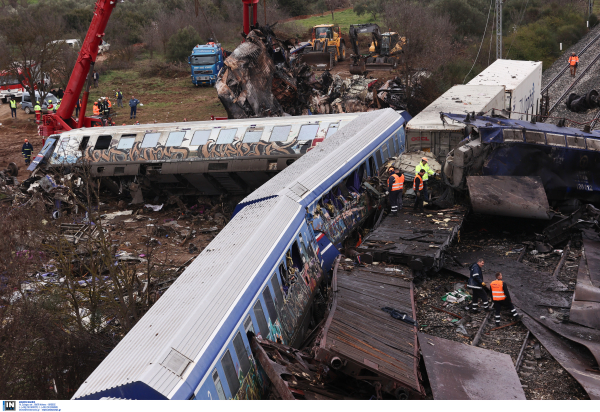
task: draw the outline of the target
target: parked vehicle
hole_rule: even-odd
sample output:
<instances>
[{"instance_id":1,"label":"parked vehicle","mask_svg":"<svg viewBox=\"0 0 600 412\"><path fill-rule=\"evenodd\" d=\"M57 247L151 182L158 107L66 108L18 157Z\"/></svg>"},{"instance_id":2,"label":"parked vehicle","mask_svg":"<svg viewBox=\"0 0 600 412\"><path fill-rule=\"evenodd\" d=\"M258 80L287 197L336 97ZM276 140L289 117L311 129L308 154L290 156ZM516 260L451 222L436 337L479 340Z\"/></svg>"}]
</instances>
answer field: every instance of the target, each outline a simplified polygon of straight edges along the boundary
<instances>
[{"instance_id":1,"label":"parked vehicle","mask_svg":"<svg viewBox=\"0 0 600 412\"><path fill-rule=\"evenodd\" d=\"M322 69L329 70L339 61L343 61L346 57L346 48L344 39L343 39L338 25L330 24L318 25L313 27L312 34L311 46L304 49L302 59L305 63L313 66L317 69Z\"/></svg>"},{"instance_id":2,"label":"parked vehicle","mask_svg":"<svg viewBox=\"0 0 600 412\"><path fill-rule=\"evenodd\" d=\"M226 53L219 43L210 42L204 45L198 45L193 49L192 53L188 58L188 62L191 67L191 74L192 82L195 86L206 85L214 85L216 82L217 76L224 64L224 60L226 57Z\"/></svg>"},{"instance_id":3,"label":"parked vehicle","mask_svg":"<svg viewBox=\"0 0 600 412\"><path fill-rule=\"evenodd\" d=\"M21 108L25 111L26 114L34 113L35 100L32 102L29 92L22 92ZM55 103L58 102L58 98L49 92L46 96L42 105L42 113L48 113L47 105L49 100L52 100L53 104L57 104ZM38 91L36 91L36 100L40 100L40 95Z\"/></svg>"}]
</instances>

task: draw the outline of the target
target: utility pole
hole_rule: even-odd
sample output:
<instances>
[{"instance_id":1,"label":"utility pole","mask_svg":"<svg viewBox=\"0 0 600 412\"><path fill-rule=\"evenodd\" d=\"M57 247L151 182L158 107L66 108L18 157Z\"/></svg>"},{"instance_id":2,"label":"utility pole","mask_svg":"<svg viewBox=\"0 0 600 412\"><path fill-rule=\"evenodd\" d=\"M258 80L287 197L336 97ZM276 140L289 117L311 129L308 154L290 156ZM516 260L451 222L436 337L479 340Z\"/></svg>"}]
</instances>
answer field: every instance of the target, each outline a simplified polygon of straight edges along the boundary
<instances>
[{"instance_id":1,"label":"utility pole","mask_svg":"<svg viewBox=\"0 0 600 412\"><path fill-rule=\"evenodd\" d=\"M502 59L502 0L496 0L495 4L496 24L496 59Z\"/></svg>"}]
</instances>

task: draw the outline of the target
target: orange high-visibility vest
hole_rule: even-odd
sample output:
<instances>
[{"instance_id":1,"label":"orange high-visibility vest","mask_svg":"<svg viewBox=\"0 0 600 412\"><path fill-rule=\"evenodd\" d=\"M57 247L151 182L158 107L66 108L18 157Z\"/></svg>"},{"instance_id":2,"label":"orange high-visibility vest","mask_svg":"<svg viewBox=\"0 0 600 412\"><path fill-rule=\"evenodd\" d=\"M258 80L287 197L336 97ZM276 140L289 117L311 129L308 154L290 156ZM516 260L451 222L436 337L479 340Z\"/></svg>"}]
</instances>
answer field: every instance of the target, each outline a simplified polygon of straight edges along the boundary
<instances>
[{"instance_id":1,"label":"orange high-visibility vest","mask_svg":"<svg viewBox=\"0 0 600 412\"><path fill-rule=\"evenodd\" d=\"M503 282L500 280L496 280L492 282L491 281L490 285L492 293L492 297L494 301L501 301L506 299L506 297L503 290Z\"/></svg>"},{"instance_id":2,"label":"orange high-visibility vest","mask_svg":"<svg viewBox=\"0 0 600 412\"><path fill-rule=\"evenodd\" d=\"M108 108L111 108L112 106L111 102L108 98L107 100L108 104Z\"/></svg>"},{"instance_id":3,"label":"orange high-visibility vest","mask_svg":"<svg viewBox=\"0 0 600 412\"><path fill-rule=\"evenodd\" d=\"M99 115L100 113L100 111L97 103L94 103L93 108L93 114L95 115Z\"/></svg>"},{"instance_id":4,"label":"orange high-visibility vest","mask_svg":"<svg viewBox=\"0 0 600 412\"><path fill-rule=\"evenodd\" d=\"M416 175L413 182L413 189L416 191L422 191L423 189L423 180L420 175ZM417 179L419 179L420 183L417 190Z\"/></svg>"},{"instance_id":5,"label":"orange high-visibility vest","mask_svg":"<svg viewBox=\"0 0 600 412\"><path fill-rule=\"evenodd\" d=\"M403 190L404 179L404 175L398 176L397 174L393 174L390 178L393 176L395 179L391 190L394 191ZM389 182L388 185L389 187Z\"/></svg>"},{"instance_id":6,"label":"orange high-visibility vest","mask_svg":"<svg viewBox=\"0 0 600 412\"><path fill-rule=\"evenodd\" d=\"M578 56L570 56L569 59L569 64L572 66L576 65L576 62L577 64L579 60Z\"/></svg>"}]
</instances>

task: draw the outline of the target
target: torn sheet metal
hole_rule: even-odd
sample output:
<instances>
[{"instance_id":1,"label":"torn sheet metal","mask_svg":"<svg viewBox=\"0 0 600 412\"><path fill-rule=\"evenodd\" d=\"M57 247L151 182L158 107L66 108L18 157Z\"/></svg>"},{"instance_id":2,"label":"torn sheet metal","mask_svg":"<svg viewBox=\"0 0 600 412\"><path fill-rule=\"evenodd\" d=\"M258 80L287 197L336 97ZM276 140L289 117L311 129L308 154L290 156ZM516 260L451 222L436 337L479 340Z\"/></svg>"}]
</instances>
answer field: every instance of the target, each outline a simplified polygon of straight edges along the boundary
<instances>
[{"instance_id":1,"label":"torn sheet metal","mask_svg":"<svg viewBox=\"0 0 600 412\"><path fill-rule=\"evenodd\" d=\"M526 399L521 383L510 356L505 354L421 333L417 334L429 378L434 400L522 400Z\"/></svg>"},{"instance_id":2,"label":"torn sheet metal","mask_svg":"<svg viewBox=\"0 0 600 412\"><path fill-rule=\"evenodd\" d=\"M566 370L581 384L591 399L600 399L600 372L594 372L590 370L594 360L585 349L549 330L528 316L526 314L522 320L525 325L560 364Z\"/></svg>"},{"instance_id":3,"label":"torn sheet metal","mask_svg":"<svg viewBox=\"0 0 600 412\"><path fill-rule=\"evenodd\" d=\"M315 358L326 363L336 370L358 379L380 382L383 390L400 398L406 389L418 395L424 393L418 371L419 355L416 335L417 329L413 325L393 317L381 308L387 307L406 314L415 320L416 316L413 295L412 283L383 270L371 268L356 268L351 271L334 270L333 290L336 292L330 314L326 322L319 347L315 349Z\"/></svg>"},{"instance_id":4,"label":"torn sheet metal","mask_svg":"<svg viewBox=\"0 0 600 412\"><path fill-rule=\"evenodd\" d=\"M239 118L280 116L284 113L282 108L271 92L275 65L269 54L265 45L260 37L260 32L254 30L249 33L244 43L237 47L225 61L225 65L218 75L216 86L219 98L227 112L229 118Z\"/></svg>"},{"instance_id":5,"label":"torn sheet metal","mask_svg":"<svg viewBox=\"0 0 600 412\"><path fill-rule=\"evenodd\" d=\"M542 182L539 177L517 176L468 176L467 183L474 212L478 213L496 215L549 220L552 216Z\"/></svg>"},{"instance_id":6,"label":"torn sheet metal","mask_svg":"<svg viewBox=\"0 0 600 412\"><path fill-rule=\"evenodd\" d=\"M571 321L591 328L600 329L600 286L600 246L600 242L586 237L593 235L591 231L583 234L583 244L582 257L580 261L577 278L577 282L569 316Z\"/></svg>"}]
</instances>

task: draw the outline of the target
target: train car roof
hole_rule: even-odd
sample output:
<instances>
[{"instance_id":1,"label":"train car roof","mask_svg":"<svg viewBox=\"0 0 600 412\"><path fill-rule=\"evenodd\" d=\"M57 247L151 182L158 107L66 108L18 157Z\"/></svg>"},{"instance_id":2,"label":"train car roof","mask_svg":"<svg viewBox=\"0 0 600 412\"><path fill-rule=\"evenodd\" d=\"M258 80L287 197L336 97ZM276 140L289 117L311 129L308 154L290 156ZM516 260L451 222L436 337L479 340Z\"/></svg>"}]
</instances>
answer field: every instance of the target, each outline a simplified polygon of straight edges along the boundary
<instances>
[{"instance_id":1,"label":"train car roof","mask_svg":"<svg viewBox=\"0 0 600 412\"><path fill-rule=\"evenodd\" d=\"M188 399L196 388L188 385L187 379L199 383L201 379L213 366L213 361L239 325L247 309L257 296L270 274L263 267L270 268L279 263L275 260L284 253L289 244L281 238L291 239L304 220L300 205L287 198L274 198L251 206L234 217L132 329L77 390L72 399L109 397L131 399Z\"/></svg>"},{"instance_id":2,"label":"train car roof","mask_svg":"<svg viewBox=\"0 0 600 412\"><path fill-rule=\"evenodd\" d=\"M362 113L346 113L342 114L315 115L299 116L270 117L260 118L232 119L225 120L186 122L158 123L118 126L73 129L62 133L62 135L76 136L74 135L105 134L136 133L150 131L181 130L188 129L201 129L247 127L255 126L258 127L276 124L286 125L297 124L305 124L326 121L338 122L346 120L350 121L357 117Z\"/></svg>"},{"instance_id":3,"label":"train car roof","mask_svg":"<svg viewBox=\"0 0 600 412\"><path fill-rule=\"evenodd\" d=\"M514 60L498 59L466 84L472 85L505 85L506 91L515 90L522 82L526 80L529 75L539 69L541 74L542 62Z\"/></svg>"},{"instance_id":4,"label":"train car roof","mask_svg":"<svg viewBox=\"0 0 600 412\"><path fill-rule=\"evenodd\" d=\"M390 108L364 113L327 139L294 163L293 167L286 168L245 198L239 204L236 211L249 204L274 196L286 196L298 202L305 206L315 199L315 193L322 193L342 177L354 167L353 160L357 161L365 157L377 147L377 137L382 133L392 128L397 129L411 117L407 112L397 112Z\"/></svg>"}]
</instances>

